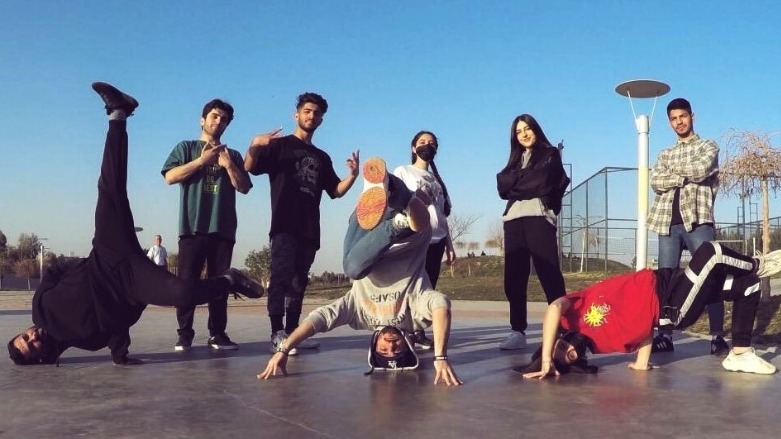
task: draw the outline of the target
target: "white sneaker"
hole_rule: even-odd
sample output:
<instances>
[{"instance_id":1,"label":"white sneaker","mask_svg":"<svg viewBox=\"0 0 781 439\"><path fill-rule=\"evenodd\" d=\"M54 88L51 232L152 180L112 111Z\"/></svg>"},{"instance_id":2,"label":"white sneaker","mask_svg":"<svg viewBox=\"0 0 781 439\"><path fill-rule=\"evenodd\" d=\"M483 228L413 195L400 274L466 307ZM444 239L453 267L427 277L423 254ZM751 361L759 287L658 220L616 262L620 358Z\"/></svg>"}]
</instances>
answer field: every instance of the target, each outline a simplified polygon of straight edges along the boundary
<instances>
[{"instance_id":1,"label":"white sneaker","mask_svg":"<svg viewBox=\"0 0 781 439\"><path fill-rule=\"evenodd\" d=\"M308 338L303 341L297 345L297 348L306 349L314 349L319 347L320 345L319 341L315 340L311 338Z\"/></svg>"},{"instance_id":2,"label":"white sneaker","mask_svg":"<svg viewBox=\"0 0 781 439\"><path fill-rule=\"evenodd\" d=\"M777 250L766 254L757 256L754 258L758 261L757 276L760 277L768 277L781 272L781 250Z\"/></svg>"},{"instance_id":3,"label":"white sneaker","mask_svg":"<svg viewBox=\"0 0 781 439\"><path fill-rule=\"evenodd\" d=\"M499 349L504 350L518 350L525 349L527 345L526 337L524 333L516 331L512 331L506 339L499 343Z\"/></svg>"},{"instance_id":4,"label":"white sneaker","mask_svg":"<svg viewBox=\"0 0 781 439\"><path fill-rule=\"evenodd\" d=\"M279 330L271 336L271 343L270 350L272 353L276 353L277 349L282 343L286 341L287 337L287 333L283 330ZM288 353L289 356L293 356L297 355L297 348L291 348Z\"/></svg>"},{"instance_id":5,"label":"white sneaker","mask_svg":"<svg viewBox=\"0 0 781 439\"><path fill-rule=\"evenodd\" d=\"M723 360L722 365L728 371L753 373L760 374L764 374L768 375L776 372L776 367L760 357L756 355L754 348L750 348L749 350L741 354L736 354L731 350L727 357Z\"/></svg>"}]
</instances>

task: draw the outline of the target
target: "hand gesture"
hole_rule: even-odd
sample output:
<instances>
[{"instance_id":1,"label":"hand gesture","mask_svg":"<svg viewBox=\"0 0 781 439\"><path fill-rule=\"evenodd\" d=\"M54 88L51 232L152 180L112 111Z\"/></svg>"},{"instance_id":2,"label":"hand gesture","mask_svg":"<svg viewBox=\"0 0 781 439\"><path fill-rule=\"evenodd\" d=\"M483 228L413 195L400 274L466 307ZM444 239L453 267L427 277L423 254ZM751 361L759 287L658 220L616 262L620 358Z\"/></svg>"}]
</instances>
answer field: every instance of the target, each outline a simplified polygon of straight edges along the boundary
<instances>
[{"instance_id":1,"label":"hand gesture","mask_svg":"<svg viewBox=\"0 0 781 439\"><path fill-rule=\"evenodd\" d=\"M216 145L209 143L207 143L202 150L200 158L203 165L212 165L217 162L220 151L226 147L223 145Z\"/></svg>"},{"instance_id":2,"label":"hand gesture","mask_svg":"<svg viewBox=\"0 0 781 439\"><path fill-rule=\"evenodd\" d=\"M360 150L351 153L351 155L346 161L346 165L349 171L352 176L357 176L359 172L360 159L359 161Z\"/></svg>"},{"instance_id":3,"label":"hand gesture","mask_svg":"<svg viewBox=\"0 0 781 439\"><path fill-rule=\"evenodd\" d=\"M543 379L552 374L557 377L561 375L556 369L552 361L543 361L539 372L531 372L523 374L523 378L529 379L534 378Z\"/></svg>"},{"instance_id":4,"label":"hand gesture","mask_svg":"<svg viewBox=\"0 0 781 439\"><path fill-rule=\"evenodd\" d=\"M218 165L223 168L227 168L231 166L232 162L227 146L223 145L224 146L220 151L218 155Z\"/></svg>"},{"instance_id":5,"label":"hand gesture","mask_svg":"<svg viewBox=\"0 0 781 439\"><path fill-rule=\"evenodd\" d=\"M277 374L278 371L281 371L282 375L285 376L287 375L286 369L287 355L281 352L276 352L271 358L267 364L266 369L257 375L257 379L266 380L273 376Z\"/></svg>"},{"instance_id":6,"label":"hand gesture","mask_svg":"<svg viewBox=\"0 0 781 439\"><path fill-rule=\"evenodd\" d=\"M458 386L464 383L457 376L455 372L447 360L434 360L434 366L436 373L434 383L436 386L440 381L449 386Z\"/></svg>"},{"instance_id":7,"label":"hand gesture","mask_svg":"<svg viewBox=\"0 0 781 439\"><path fill-rule=\"evenodd\" d=\"M259 147L265 147L269 145L271 140L277 138L281 137L281 133L283 129L281 127L263 134L257 135L253 137L251 141L250 148Z\"/></svg>"}]
</instances>

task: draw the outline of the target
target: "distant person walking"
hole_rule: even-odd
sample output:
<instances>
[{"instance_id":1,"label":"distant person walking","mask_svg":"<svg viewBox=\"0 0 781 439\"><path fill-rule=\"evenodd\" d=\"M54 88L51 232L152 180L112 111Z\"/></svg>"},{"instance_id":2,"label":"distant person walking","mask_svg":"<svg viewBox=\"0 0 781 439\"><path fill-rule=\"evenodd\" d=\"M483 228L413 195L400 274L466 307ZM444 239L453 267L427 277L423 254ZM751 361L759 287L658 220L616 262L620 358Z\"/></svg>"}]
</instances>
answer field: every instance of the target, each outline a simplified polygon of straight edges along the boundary
<instances>
[{"instance_id":1,"label":"distant person walking","mask_svg":"<svg viewBox=\"0 0 781 439\"><path fill-rule=\"evenodd\" d=\"M505 244L504 288L510 307L511 334L498 346L504 350L524 349L526 345L527 311L527 290L530 273L530 261L534 263L534 267L549 304L566 293L564 281L560 268L557 240L557 218L562 206L562 197L570 181L565 172L558 149L552 146L537 121L530 114L522 114L514 119L510 132L510 157L504 169L497 174L497 186L500 197L508 201L503 215Z\"/></svg>"},{"instance_id":2,"label":"distant person walking","mask_svg":"<svg viewBox=\"0 0 781 439\"><path fill-rule=\"evenodd\" d=\"M153 244L147 253L147 257L155 263L156 265L167 268L167 257L168 257L166 248L162 244L162 239L161 235L155 235L153 239Z\"/></svg>"},{"instance_id":3,"label":"distant person walking","mask_svg":"<svg viewBox=\"0 0 781 439\"><path fill-rule=\"evenodd\" d=\"M439 173L434 158L438 151L439 144L436 135L429 131L420 131L413 138L411 142L411 164L397 167L393 173L402 180L410 191L421 190L429 196L432 202L428 207L432 233L431 242L427 249L425 270L431 283L432 289L436 289L443 257L449 266L456 261L456 255L451 237L447 219L451 212L452 206L446 186ZM424 330L417 330L413 335L413 341L419 347L426 350L433 349L433 341L426 336Z\"/></svg>"},{"instance_id":4,"label":"distant person walking","mask_svg":"<svg viewBox=\"0 0 781 439\"><path fill-rule=\"evenodd\" d=\"M700 138L694 131L694 114L688 101L682 98L675 98L667 105L667 114L670 125L677 136L677 142L660 153L651 172L650 183L655 193L655 199L648 218L648 228L658 234L658 268L679 268L683 248L694 254L703 243L715 240L714 203L719 183L718 146L714 141ZM711 355L727 354L729 347L723 338L725 313L723 300L707 305L707 310L712 338L711 345ZM673 352L672 331L668 329L660 331L653 341L653 352Z\"/></svg>"}]
</instances>

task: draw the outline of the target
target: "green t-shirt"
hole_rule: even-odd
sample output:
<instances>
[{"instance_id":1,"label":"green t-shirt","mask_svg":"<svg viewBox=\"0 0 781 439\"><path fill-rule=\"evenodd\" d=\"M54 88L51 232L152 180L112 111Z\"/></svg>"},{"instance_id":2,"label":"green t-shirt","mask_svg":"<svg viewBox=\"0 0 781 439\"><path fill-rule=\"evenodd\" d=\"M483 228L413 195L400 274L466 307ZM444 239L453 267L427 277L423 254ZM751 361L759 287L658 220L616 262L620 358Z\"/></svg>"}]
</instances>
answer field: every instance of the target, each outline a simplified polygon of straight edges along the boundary
<instances>
[{"instance_id":1,"label":"green t-shirt","mask_svg":"<svg viewBox=\"0 0 781 439\"><path fill-rule=\"evenodd\" d=\"M236 204L236 191L232 184L226 170L220 167L216 163L200 170L187 180L180 183L180 201L179 232L180 236L192 235L198 233L215 233L234 242L237 227ZM175 146L166 161L161 172L164 176L168 170L195 160L200 157L202 150L206 143L199 140L181 141ZM231 159L243 172L243 160L240 153L232 149L228 149Z\"/></svg>"}]
</instances>

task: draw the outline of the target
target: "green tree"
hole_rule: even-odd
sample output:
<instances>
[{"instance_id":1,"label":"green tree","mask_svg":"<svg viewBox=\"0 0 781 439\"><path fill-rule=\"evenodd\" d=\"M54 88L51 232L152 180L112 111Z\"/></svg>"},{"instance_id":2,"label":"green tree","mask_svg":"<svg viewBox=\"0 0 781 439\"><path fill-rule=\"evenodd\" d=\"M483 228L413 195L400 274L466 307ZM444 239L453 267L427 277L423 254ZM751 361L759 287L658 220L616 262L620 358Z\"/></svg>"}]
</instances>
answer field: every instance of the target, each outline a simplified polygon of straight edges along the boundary
<instances>
[{"instance_id":1,"label":"green tree","mask_svg":"<svg viewBox=\"0 0 781 439\"><path fill-rule=\"evenodd\" d=\"M14 266L14 270L17 275L22 277L26 277L28 285L28 290L31 290L31 284L30 279L38 276L39 268L39 264L37 260L33 258L28 258L17 261Z\"/></svg>"},{"instance_id":2,"label":"green tree","mask_svg":"<svg viewBox=\"0 0 781 439\"><path fill-rule=\"evenodd\" d=\"M36 258L40 251L40 246L41 244L38 236L35 233L27 234L22 233L18 239L17 249L19 260L22 260L28 258Z\"/></svg>"},{"instance_id":3,"label":"green tree","mask_svg":"<svg viewBox=\"0 0 781 439\"><path fill-rule=\"evenodd\" d=\"M268 245L266 245L260 250L254 250L250 251L245 260L245 265L250 276L260 282L266 287L270 278L270 261L271 263L270 249Z\"/></svg>"}]
</instances>

